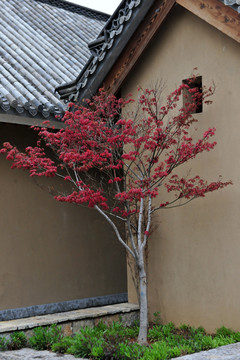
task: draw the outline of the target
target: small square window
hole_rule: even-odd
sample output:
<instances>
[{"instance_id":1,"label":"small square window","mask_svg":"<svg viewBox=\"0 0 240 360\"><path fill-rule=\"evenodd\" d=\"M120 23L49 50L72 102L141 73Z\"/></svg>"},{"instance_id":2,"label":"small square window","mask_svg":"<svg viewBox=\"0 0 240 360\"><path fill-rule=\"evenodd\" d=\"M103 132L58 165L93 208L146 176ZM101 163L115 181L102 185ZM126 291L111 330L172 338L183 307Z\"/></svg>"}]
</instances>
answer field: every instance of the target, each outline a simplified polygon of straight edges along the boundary
<instances>
[{"instance_id":1,"label":"small square window","mask_svg":"<svg viewBox=\"0 0 240 360\"><path fill-rule=\"evenodd\" d=\"M186 87L183 91L183 106L185 106L190 103L191 104L195 104L191 113L200 113L203 111L202 94L202 76L198 76L196 77L195 77L183 80L182 83L188 85L189 87L187 90ZM196 89L196 91L191 92L192 89Z\"/></svg>"}]
</instances>

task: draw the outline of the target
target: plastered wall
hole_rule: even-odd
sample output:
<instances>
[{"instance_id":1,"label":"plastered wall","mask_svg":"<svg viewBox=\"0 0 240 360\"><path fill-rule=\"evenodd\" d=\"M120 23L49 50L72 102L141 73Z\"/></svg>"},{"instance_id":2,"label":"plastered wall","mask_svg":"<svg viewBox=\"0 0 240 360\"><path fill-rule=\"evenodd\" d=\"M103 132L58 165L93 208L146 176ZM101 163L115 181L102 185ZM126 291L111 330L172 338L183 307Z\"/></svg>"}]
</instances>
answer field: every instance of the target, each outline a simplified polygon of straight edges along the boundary
<instances>
[{"instance_id":1,"label":"plastered wall","mask_svg":"<svg viewBox=\"0 0 240 360\"><path fill-rule=\"evenodd\" d=\"M239 104L240 84L240 45L189 12L179 6L175 7L139 61L123 86L123 94L136 93L137 86L152 87L158 79L165 83L164 93L168 94L185 79L189 77L195 67L199 67L195 73L202 76L203 85L210 85L213 80L216 86L212 105L208 107L204 106L203 112L197 115L199 132L212 126L217 128L216 140L218 144L212 152L203 154L196 160L189 163L188 167L193 175L199 175L211 181L217 180L220 174L224 180L232 180L234 185L208 195L204 198L195 200L184 207L158 212L154 219L157 228L150 239L148 252L149 312L151 318L154 311L159 311L164 322L172 321L177 324L186 323L196 326L203 325L209 332L223 325L240 331L240 131ZM135 290L129 279L129 301L136 301Z\"/></svg>"},{"instance_id":2,"label":"plastered wall","mask_svg":"<svg viewBox=\"0 0 240 360\"><path fill-rule=\"evenodd\" d=\"M54 179L48 181L44 178L32 179L26 172L10 169L10 163L1 156L0 163L0 310L38 305L126 292L126 276L125 253L122 247L118 245L114 235L108 225L94 210L70 204L59 203L50 196L49 189L57 188L60 184ZM0 142L9 141L21 147L34 143L34 132L27 126L0 123Z\"/></svg>"}]
</instances>

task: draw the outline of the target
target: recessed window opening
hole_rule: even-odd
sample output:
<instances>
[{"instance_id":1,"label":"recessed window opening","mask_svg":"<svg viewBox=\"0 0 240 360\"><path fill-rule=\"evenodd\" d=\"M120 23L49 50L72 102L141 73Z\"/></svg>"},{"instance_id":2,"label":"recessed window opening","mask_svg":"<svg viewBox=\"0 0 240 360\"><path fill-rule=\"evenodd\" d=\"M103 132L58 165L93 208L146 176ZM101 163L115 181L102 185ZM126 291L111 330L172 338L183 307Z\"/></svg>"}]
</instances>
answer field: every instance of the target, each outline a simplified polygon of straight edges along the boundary
<instances>
[{"instance_id":1,"label":"recessed window opening","mask_svg":"<svg viewBox=\"0 0 240 360\"><path fill-rule=\"evenodd\" d=\"M189 87L188 89L184 89L183 92L183 104L184 108L188 104L194 104L193 109L190 113L200 113L203 111L202 92L202 76L198 76L192 78L186 79L182 81L183 84L187 84ZM196 91L193 90L196 89Z\"/></svg>"}]
</instances>

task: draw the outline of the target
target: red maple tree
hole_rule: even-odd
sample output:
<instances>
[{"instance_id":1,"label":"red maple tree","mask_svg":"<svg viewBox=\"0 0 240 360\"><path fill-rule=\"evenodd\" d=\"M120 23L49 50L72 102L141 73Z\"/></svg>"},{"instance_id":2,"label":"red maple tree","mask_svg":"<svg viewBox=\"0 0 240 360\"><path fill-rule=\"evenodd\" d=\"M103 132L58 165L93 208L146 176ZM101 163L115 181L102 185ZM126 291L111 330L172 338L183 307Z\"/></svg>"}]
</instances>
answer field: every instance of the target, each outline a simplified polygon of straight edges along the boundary
<instances>
[{"instance_id":1,"label":"red maple tree","mask_svg":"<svg viewBox=\"0 0 240 360\"><path fill-rule=\"evenodd\" d=\"M12 161L12 167L29 171L30 176L62 177L63 181L70 182L72 187L68 194L57 194L56 200L95 208L110 224L118 239L135 261L138 276L140 307L140 320L139 343L146 343L148 322L147 307L147 282L144 252L151 233L151 224L153 213L161 209L183 205L196 198L203 197L208 193L222 188L231 183L219 180L209 183L199 176L179 176L176 171L179 166L195 158L204 151L212 150L217 143L211 140L215 132L215 128L209 128L197 140L190 134L195 132L196 119L192 116L200 102L208 103L208 97L214 92L211 88L201 91L184 83L168 96L165 105L161 106L157 98L157 90L139 90L137 109L133 117L126 119L122 117L122 109L134 100L123 100L107 94L102 90L91 100L87 100L85 106L78 106L71 103L63 118L64 127L57 132L47 127L34 129L39 132L39 140L36 147L27 147L23 153L9 143L4 143L0 153L6 153L7 159ZM169 196L168 201L162 201L158 191L164 188ZM125 225L125 237L123 237L119 227L121 222ZM188 99L182 107L179 102L182 94ZM56 157L47 156L46 148L51 148Z\"/></svg>"}]
</instances>

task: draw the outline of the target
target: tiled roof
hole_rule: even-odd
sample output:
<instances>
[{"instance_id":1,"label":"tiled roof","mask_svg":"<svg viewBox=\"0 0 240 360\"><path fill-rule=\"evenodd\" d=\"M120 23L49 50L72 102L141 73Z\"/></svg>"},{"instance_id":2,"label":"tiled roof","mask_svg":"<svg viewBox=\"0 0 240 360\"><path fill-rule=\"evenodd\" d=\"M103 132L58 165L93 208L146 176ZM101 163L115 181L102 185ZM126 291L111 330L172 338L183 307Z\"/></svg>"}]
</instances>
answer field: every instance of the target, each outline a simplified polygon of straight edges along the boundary
<instances>
[{"instance_id":1,"label":"tiled roof","mask_svg":"<svg viewBox=\"0 0 240 360\"><path fill-rule=\"evenodd\" d=\"M139 19L142 20L147 11L154 2L154 0L122 0L122 1L114 13L106 24L96 40L89 43L89 47L92 53L92 55L76 79L71 82L67 83L56 88L56 91L59 93L60 97L66 101L76 101L91 96L101 86L104 79L116 59L120 54L125 42L132 36L130 29L133 29L135 25L139 24ZM236 11L240 12L240 0L220 0L223 4L230 6Z\"/></svg>"},{"instance_id":2,"label":"tiled roof","mask_svg":"<svg viewBox=\"0 0 240 360\"><path fill-rule=\"evenodd\" d=\"M88 48L87 44L95 38L101 30L109 17L108 15L80 6L68 3L62 0L0 0L1 19L0 24L0 110L6 112L48 117L62 113L65 107L55 92L57 86L75 79L88 60L91 54Z\"/></svg>"},{"instance_id":3,"label":"tiled roof","mask_svg":"<svg viewBox=\"0 0 240 360\"><path fill-rule=\"evenodd\" d=\"M239 12L237 13L240 13L240 0L223 0L224 4L230 6L235 10Z\"/></svg>"},{"instance_id":4,"label":"tiled roof","mask_svg":"<svg viewBox=\"0 0 240 360\"><path fill-rule=\"evenodd\" d=\"M123 40L128 41L133 34L137 27L144 17L144 16L154 2L153 0L122 0L122 1L114 13L106 24L96 40L90 43L89 45L92 55L88 62L75 80L62 86L56 88L56 90L59 94L61 98L67 101L74 101L80 98L89 97L97 90L92 83L92 79L96 84L98 79L97 73L100 74L101 79L99 79L99 86L101 86L101 81L104 77L104 74L100 68L104 60L105 65L106 65L106 56L111 57L114 62L115 57L112 53L113 48L117 49L118 56L125 45ZM104 70L109 70L112 64L111 60L109 65L105 66Z\"/></svg>"}]
</instances>

